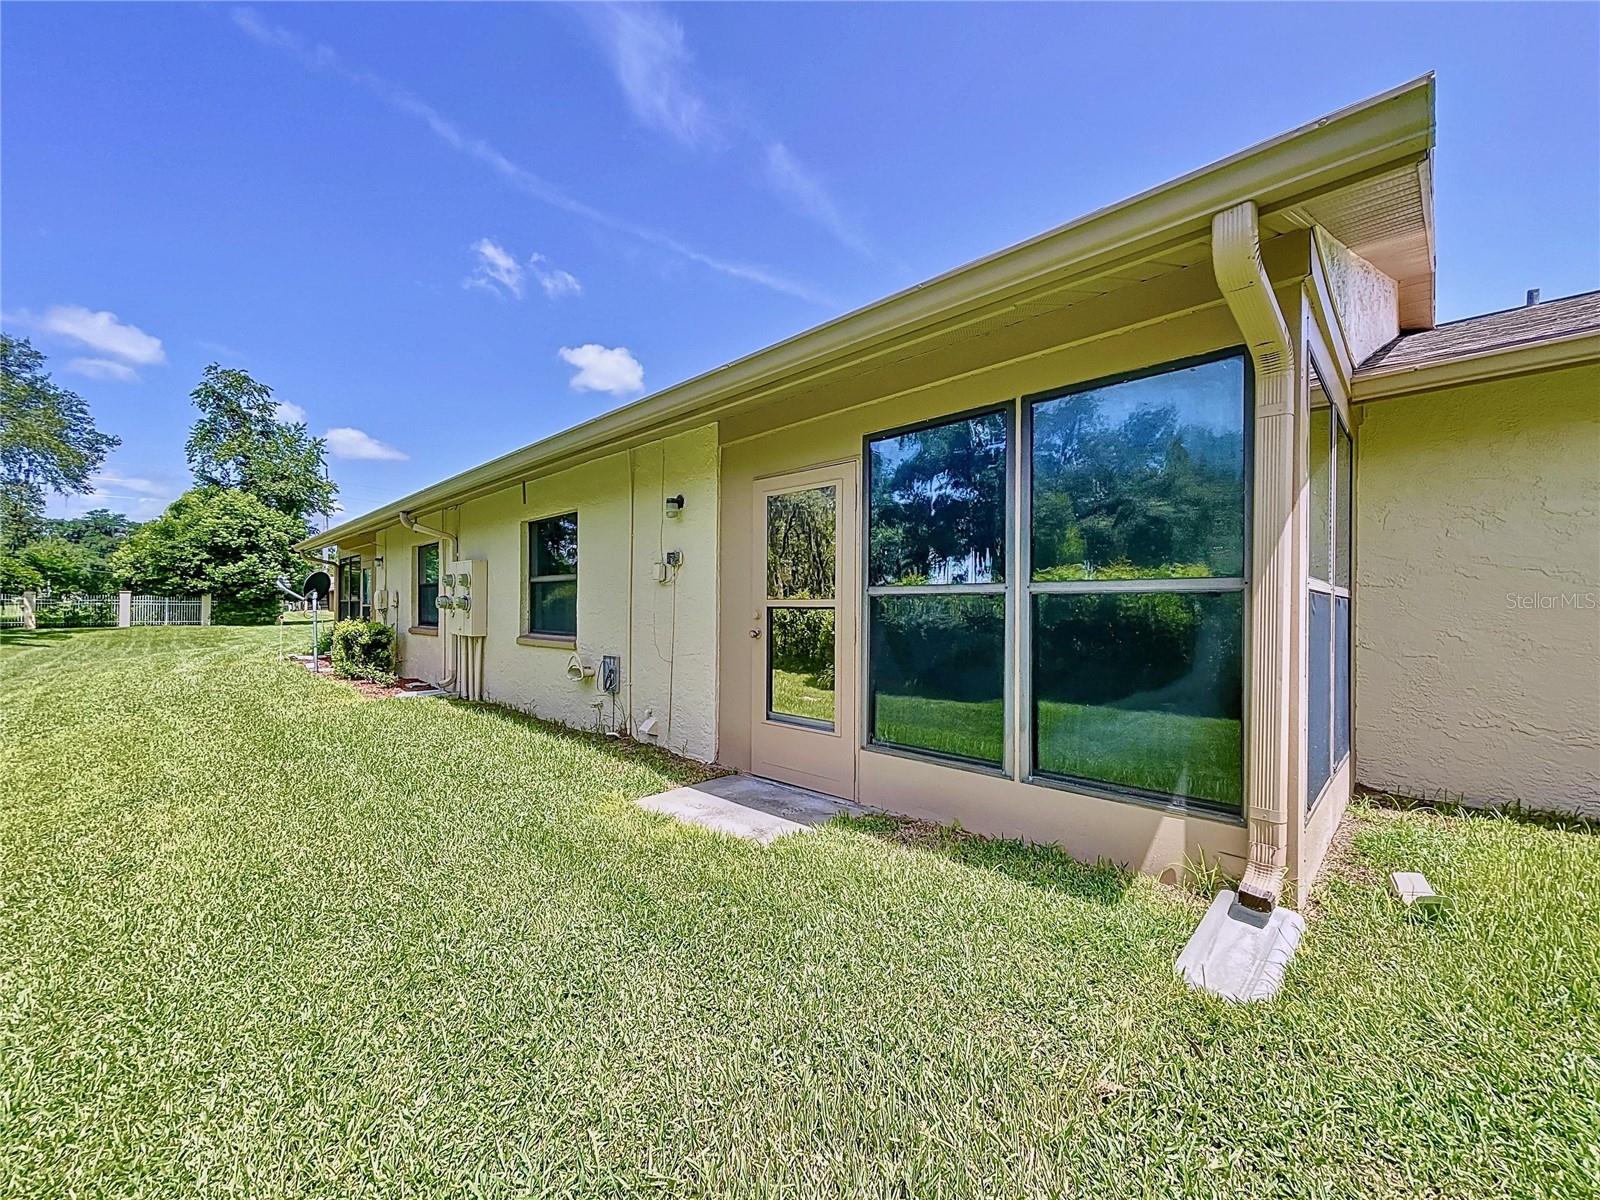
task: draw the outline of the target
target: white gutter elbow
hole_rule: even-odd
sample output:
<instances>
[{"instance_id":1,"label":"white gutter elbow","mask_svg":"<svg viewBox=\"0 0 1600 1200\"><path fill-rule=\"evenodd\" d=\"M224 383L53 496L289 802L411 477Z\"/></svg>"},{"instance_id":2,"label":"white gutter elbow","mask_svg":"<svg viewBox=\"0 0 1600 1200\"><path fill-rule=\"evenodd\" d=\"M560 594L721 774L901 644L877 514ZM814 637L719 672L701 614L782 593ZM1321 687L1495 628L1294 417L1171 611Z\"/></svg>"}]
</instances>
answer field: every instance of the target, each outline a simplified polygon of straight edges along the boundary
<instances>
[{"instance_id":1,"label":"white gutter elbow","mask_svg":"<svg viewBox=\"0 0 1600 1200\"><path fill-rule=\"evenodd\" d=\"M1292 772L1290 758L1290 713L1294 706L1291 643L1296 580L1292 515L1295 459L1295 350L1261 258L1257 205L1248 200L1216 214L1212 223L1212 253L1216 280L1252 356L1255 377L1254 462L1250 596L1250 663L1246 789L1248 863L1238 890L1241 903L1263 912L1278 904L1285 880Z\"/></svg>"}]
</instances>

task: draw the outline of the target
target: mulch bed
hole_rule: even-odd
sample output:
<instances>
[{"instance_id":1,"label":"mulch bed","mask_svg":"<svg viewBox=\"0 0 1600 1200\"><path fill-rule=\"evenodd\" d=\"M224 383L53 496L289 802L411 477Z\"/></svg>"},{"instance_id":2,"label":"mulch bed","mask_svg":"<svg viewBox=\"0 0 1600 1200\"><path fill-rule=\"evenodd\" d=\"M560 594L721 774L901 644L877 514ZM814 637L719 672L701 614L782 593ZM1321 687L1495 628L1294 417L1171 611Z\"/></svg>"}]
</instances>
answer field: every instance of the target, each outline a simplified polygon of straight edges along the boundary
<instances>
[{"instance_id":1,"label":"mulch bed","mask_svg":"<svg viewBox=\"0 0 1600 1200\"><path fill-rule=\"evenodd\" d=\"M434 684L415 677L401 677L392 686L359 679L344 679L333 673L329 655L318 656L315 660L309 655L290 655L289 659L307 670L352 687L366 697L373 699L386 699L437 691Z\"/></svg>"}]
</instances>

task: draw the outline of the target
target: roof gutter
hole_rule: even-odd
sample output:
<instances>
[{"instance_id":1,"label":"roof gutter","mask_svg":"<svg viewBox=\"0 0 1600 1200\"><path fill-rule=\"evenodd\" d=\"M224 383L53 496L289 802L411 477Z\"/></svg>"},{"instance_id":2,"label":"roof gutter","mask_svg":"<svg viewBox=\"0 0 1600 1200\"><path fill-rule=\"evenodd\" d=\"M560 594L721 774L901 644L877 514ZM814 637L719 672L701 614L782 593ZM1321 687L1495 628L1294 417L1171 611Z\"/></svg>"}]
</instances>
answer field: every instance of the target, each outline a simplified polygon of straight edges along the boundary
<instances>
[{"instance_id":1,"label":"roof gutter","mask_svg":"<svg viewBox=\"0 0 1600 1200\"><path fill-rule=\"evenodd\" d=\"M597 449L620 450L671 423L710 420L712 414L792 385L821 379L842 364L876 357L910 340L1006 307L1035 290L1105 273L1207 238L1213 214L1244 197L1253 197L1266 213L1290 208L1328 188L1382 173L1402 163L1424 161L1432 145L1433 78L1431 73L1152 189L834 319L723 366L456 475L298 543L303 549L330 544L396 521L399 511L429 512L483 495Z\"/></svg>"},{"instance_id":2,"label":"roof gutter","mask_svg":"<svg viewBox=\"0 0 1600 1200\"><path fill-rule=\"evenodd\" d=\"M1250 654L1246 799L1248 863L1237 892L1241 903L1259 912L1276 907L1286 878L1290 783L1291 639L1296 563L1292 521L1295 456L1295 361L1289 333L1261 259L1258 211L1254 201L1246 201L1217 213L1213 219L1213 267L1221 292L1246 341L1255 369L1254 466L1250 595Z\"/></svg>"}]
</instances>

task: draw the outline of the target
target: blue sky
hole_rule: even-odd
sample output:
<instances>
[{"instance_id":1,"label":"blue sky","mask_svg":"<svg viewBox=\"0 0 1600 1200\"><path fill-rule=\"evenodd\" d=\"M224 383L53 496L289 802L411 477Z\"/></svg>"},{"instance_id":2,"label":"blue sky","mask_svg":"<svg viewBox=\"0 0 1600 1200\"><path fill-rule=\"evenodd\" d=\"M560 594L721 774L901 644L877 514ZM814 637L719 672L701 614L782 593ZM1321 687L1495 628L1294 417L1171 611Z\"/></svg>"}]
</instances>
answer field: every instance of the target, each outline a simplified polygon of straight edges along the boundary
<instances>
[{"instance_id":1,"label":"blue sky","mask_svg":"<svg viewBox=\"0 0 1600 1200\"><path fill-rule=\"evenodd\" d=\"M1437 198L1440 320L1513 305L1534 285L1550 298L1600 285L1600 5L1079 6L735 5L624 8L517 5L8 5L0 57L0 293L7 331L28 334L122 444L108 462L98 497L54 504L56 513L102 504L148 518L188 482L181 447L193 413L186 397L208 361L247 368L330 439L345 509L355 513L1205 163L1430 69L1438 71ZM1262 60L1275 90L1266 100L1240 97L1233 63Z\"/></svg>"}]
</instances>

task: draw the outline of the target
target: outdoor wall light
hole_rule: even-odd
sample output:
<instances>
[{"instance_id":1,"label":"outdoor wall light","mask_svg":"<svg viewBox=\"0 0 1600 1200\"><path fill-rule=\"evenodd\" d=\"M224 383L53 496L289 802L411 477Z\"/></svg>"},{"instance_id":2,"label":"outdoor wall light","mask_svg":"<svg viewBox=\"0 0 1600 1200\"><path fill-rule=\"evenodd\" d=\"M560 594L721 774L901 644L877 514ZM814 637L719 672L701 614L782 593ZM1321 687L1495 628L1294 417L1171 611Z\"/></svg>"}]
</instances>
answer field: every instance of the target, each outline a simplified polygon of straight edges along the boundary
<instances>
[{"instance_id":1,"label":"outdoor wall light","mask_svg":"<svg viewBox=\"0 0 1600 1200\"><path fill-rule=\"evenodd\" d=\"M669 518L675 518L679 516L685 507L685 499L681 493L674 496L667 497L665 501L665 515Z\"/></svg>"}]
</instances>

